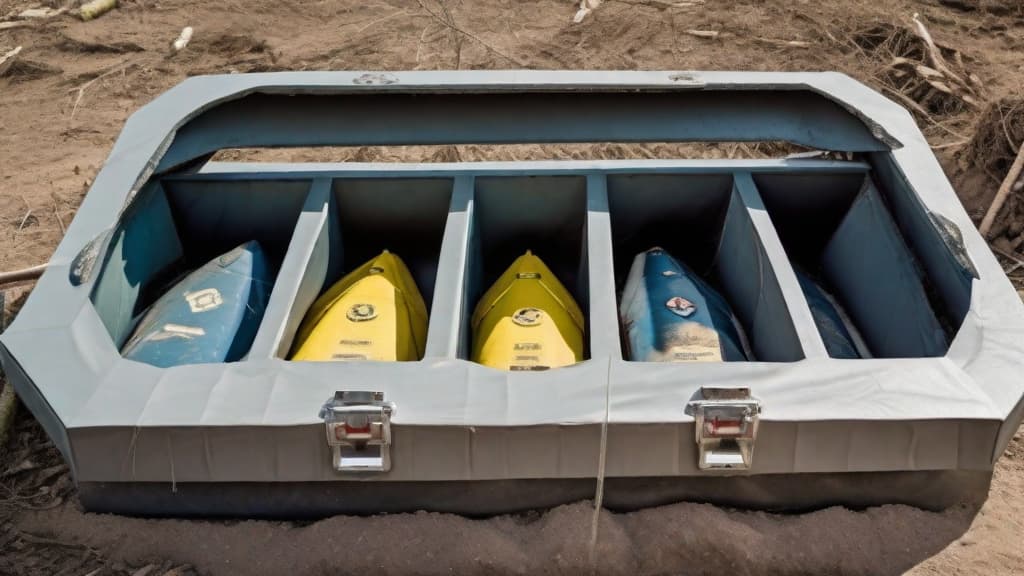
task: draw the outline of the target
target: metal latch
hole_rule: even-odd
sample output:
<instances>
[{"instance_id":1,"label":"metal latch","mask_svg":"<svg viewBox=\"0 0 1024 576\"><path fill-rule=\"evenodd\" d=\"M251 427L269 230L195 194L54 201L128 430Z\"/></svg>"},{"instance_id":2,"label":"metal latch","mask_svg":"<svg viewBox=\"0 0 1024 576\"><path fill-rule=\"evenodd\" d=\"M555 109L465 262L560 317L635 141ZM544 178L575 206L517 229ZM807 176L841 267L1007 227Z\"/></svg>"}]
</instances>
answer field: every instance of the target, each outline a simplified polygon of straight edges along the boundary
<instances>
[{"instance_id":1,"label":"metal latch","mask_svg":"<svg viewBox=\"0 0 1024 576\"><path fill-rule=\"evenodd\" d=\"M383 392L357 391L339 391L322 407L320 415L325 421L327 443L332 449L332 464L336 470L344 472L386 472L391 468L390 454L391 434L390 421L395 409L394 403L384 401Z\"/></svg>"},{"instance_id":2,"label":"metal latch","mask_svg":"<svg viewBox=\"0 0 1024 576\"><path fill-rule=\"evenodd\" d=\"M729 388L701 387L701 399L690 402L696 422L696 440L699 451L699 460L698 464L700 469L723 469L746 470L751 467L754 447L761 408L760 401L750 396L750 388Z\"/></svg>"}]
</instances>

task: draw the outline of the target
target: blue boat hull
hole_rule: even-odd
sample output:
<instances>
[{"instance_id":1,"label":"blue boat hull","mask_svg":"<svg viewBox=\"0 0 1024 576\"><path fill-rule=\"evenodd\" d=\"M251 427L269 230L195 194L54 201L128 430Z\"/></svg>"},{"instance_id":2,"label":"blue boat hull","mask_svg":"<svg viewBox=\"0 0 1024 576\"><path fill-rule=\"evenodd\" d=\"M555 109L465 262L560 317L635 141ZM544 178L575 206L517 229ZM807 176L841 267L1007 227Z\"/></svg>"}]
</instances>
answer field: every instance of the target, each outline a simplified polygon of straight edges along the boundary
<instances>
[{"instance_id":1,"label":"blue boat hull","mask_svg":"<svg viewBox=\"0 0 1024 576\"><path fill-rule=\"evenodd\" d=\"M239 246L190 273L159 298L142 317L133 335L123 347L122 354L126 358L160 367L167 367L186 364L228 362L240 360L248 352L264 313L273 282L263 250L257 242L253 241Z\"/></svg>"},{"instance_id":2,"label":"blue boat hull","mask_svg":"<svg viewBox=\"0 0 1024 576\"><path fill-rule=\"evenodd\" d=\"M862 357L847 326L830 296L806 274L795 269L796 276L828 353L830 357L842 359L854 359Z\"/></svg>"},{"instance_id":3,"label":"blue boat hull","mask_svg":"<svg viewBox=\"0 0 1024 576\"><path fill-rule=\"evenodd\" d=\"M700 362L715 361L743 361L748 359L739 327L725 299L699 277L660 248L653 248L635 257L623 294L620 312L630 359L637 361Z\"/></svg>"}]
</instances>

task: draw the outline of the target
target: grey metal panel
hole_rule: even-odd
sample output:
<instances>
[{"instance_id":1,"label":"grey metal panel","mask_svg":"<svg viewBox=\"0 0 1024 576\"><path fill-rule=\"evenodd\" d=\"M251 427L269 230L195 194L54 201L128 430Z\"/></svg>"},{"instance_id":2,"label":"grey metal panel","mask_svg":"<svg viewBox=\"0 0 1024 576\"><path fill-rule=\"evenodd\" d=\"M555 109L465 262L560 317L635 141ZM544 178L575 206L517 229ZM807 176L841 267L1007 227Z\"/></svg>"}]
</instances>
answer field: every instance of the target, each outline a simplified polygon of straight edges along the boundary
<instances>
[{"instance_id":1,"label":"grey metal panel","mask_svg":"<svg viewBox=\"0 0 1024 576\"><path fill-rule=\"evenodd\" d=\"M331 179L319 178L312 181L305 203L297 221L259 329L248 354L248 358L283 357L287 354L304 313L319 294L329 273L329 231L331 216L330 205Z\"/></svg>"},{"instance_id":2,"label":"grey metal panel","mask_svg":"<svg viewBox=\"0 0 1024 576\"><path fill-rule=\"evenodd\" d=\"M438 269L439 273L436 282L428 329L425 357L456 357L468 355L468 350L461 348L460 335L468 333L468 320L472 313L471 305L465 302L464 293L466 286L466 279L470 226L473 219L472 209L474 186L474 178L468 174L454 177L451 201L443 238Z\"/></svg>"},{"instance_id":3,"label":"grey metal panel","mask_svg":"<svg viewBox=\"0 0 1024 576\"><path fill-rule=\"evenodd\" d=\"M886 149L855 116L828 100L807 91L768 92L737 89L729 92L654 92L626 93L590 91L564 94L523 90L505 94L495 91L479 94L401 94L295 95L251 94L207 110L179 130L156 170L161 172L223 148L251 146L289 146L455 144L553 142L718 141L780 140L826 150L861 151Z\"/></svg>"},{"instance_id":4,"label":"grey metal panel","mask_svg":"<svg viewBox=\"0 0 1024 576\"><path fill-rule=\"evenodd\" d=\"M76 476L75 461L65 425L45 397L34 385L31 379L18 362L9 352L5 346L0 345L0 362L9 385L13 386L18 398L29 409L61 454L71 470L72 476Z\"/></svg>"},{"instance_id":5,"label":"grey metal panel","mask_svg":"<svg viewBox=\"0 0 1024 576\"><path fill-rule=\"evenodd\" d=\"M622 353L615 287L615 283L607 280L614 277L614 267L611 230L607 189L607 180L605 175L589 175L587 179L587 260L589 267L588 291L590 300L589 319L589 338L591 355L596 358L605 357L613 359L622 359Z\"/></svg>"},{"instance_id":6,"label":"grey metal panel","mask_svg":"<svg viewBox=\"0 0 1024 576\"><path fill-rule=\"evenodd\" d=\"M167 173L161 179L171 181L180 179L188 180L196 177L227 180L311 178L317 176L348 177L439 177L461 175L513 176L519 174L547 175L593 173L609 174L718 174L749 171L761 174L806 174L865 173L871 168L868 164L858 161L792 158L766 159L739 159L679 159L579 160L491 161L450 163L352 162L297 162L293 163L271 162L206 162L194 172Z\"/></svg>"},{"instance_id":7,"label":"grey metal panel","mask_svg":"<svg viewBox=\"0 0 1024 576\"><path fill-rule=\"evenodd\" d=\"M795 333L794 334L805 357L824 358L828 355L811 313L777 231L764 206L763 201L750 174L741 172L736 175L734 181L735 187L747 210L752 225L755 229L766 261L774 275L764 281L777 283L770 289L779 291Z\"/></svg>"},{"instance_id":8,"label":"grey metal panel","mask_svg":"<svg viewBox=\"0 0 1024 576\"><path fill-rule=\"evenodd\" d=\"M827 244L822 255L822 267L826 277L837 292L875 357L935 357L944 355L947 348L947 337L931 308L914 260L873 184L867 181Z\"/></svg>"},{"instance_id":9,"label":"grey metal panel","mask_svg":"<svg viewBox=\"0 0 1024 576\"><path fill-rule=\"evenodd\" d=\"M272 426L255 424L226 427L161 425L77 428L69 431L81 481L146 482L262 482L331 481L368 478L359 474L340 474L333 469L322 425ZM994 442L1000 426L991 420L948 420L763 422L753 467L740 475L799 473L961 469L986 471L991 466L988 452L969 447ZM394 426L391 471L368 477L377 482L488 480L515 478L595 478L600 454L601 425L595 424L568 426L555 424L535 426ZM606 475L610 477L699 476L693 423L612 423L608 426Z\"/></svg>"},{"instance_id":10,"label":"grey metal panel","mask_svg":"<svg viewBox=\"0 0 1024 576\"><path fill-rule=\"evenodd\" d=\"M798 334L794 326L787 302L781 290L774 266L782 258L770 259L742 195L734 189L731 196L715 261L714 269L738 316L747 329L747 333L756 358L763 361L796 361L805 357Z\"/></svg>"},{"instance_id":11,"label":"grey metal panel","mask_svg":"<svg viewBox=\"0 0 1024 576\"><path fill-rule=\"evenodd\" d=\"M972 377L948 359L863 359L855 362L809 357L801 361L790 363L737 362L679 366L664 363L612 362L609 378L613 381L610 416L611 422L673 422L690 420L685 411L687 403L699 395L700 387L709 384L725 387L751 387L763 404L762 421L785 421L862 420L879 421L971 418L990 419L994 406Z\"/></svg>"}]
</instances>

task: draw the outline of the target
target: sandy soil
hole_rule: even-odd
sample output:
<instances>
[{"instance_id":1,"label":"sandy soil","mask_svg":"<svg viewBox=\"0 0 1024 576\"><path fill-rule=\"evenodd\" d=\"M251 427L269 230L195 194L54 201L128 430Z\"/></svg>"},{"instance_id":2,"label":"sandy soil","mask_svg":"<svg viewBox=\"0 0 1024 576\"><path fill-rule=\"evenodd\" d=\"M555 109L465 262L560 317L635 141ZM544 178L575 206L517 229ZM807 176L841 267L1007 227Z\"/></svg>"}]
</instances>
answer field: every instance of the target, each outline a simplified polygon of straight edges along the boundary
<instances>
[{"instance_id":1,"label":"sandy soil","mask_svg":"<svg viewBox=\"0 0 1024 576\"><path fill-rule=\"evenodd\" d=\"M885 65L905 49L905 30L913 13L920 12L939 43L961 50L965 69L979 77L981 104L1009 98L994 116L954 100L930 98L919 121L971 214L979 220L1007 167L1012 144L998 137L1001 128L1015 144L1024 139L1024 117L1016 109L1024 85L1024 4L1019 0L868 1L864 0L711 0L685 9L655 0L609 0L578 26L570 22L577 6L567 0L381 0L365 2L122 0L120 8L87 24L67 14L0 31L0 54L22 45L22 54L0 81L0 271L47 261L129 114L188 75L290 69L381 69L520 68L840 70L880 89L899 85ZM478 520L435 514L392 515L367 519L339 517L311 523L144 520L81 513L65 466L24 409L0 457L0 574L160 574L493 573L576 573L589 569L591 510L584 502L538 514ZM1024 574L1024 440L1019 432L996 468L989 499L979 508L965 504L937 514L897 505L858 511L835 508L799 515L776 515L685 503L631 514L603 513L595 568L608 574L897 574ZM475 146L388 149L366 148L273 152L270 157L296 159L414 160L772 155L780 148L723 145L602 145L494 148ZM1024 238L1024 202L1013 200L998 225L999 242L1016 250ZM168 46L186 24L196 28L187 50L172 55ZM0 0L0 20L39 2ZM9 306L31 288L24 286L7 290ZM716 40L687 34L692 29L719 31ZM250 158L251 151L227 151L222 158Z\"/></svg>"}]
</instances>

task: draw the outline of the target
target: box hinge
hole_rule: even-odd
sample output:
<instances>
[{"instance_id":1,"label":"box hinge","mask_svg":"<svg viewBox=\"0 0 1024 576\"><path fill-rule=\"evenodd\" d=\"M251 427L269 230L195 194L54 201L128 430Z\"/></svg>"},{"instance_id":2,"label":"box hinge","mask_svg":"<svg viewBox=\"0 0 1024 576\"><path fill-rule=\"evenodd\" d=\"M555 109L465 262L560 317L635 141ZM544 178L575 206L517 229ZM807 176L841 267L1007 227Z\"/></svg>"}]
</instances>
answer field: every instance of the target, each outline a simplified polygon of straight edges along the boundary
<instances>
[{"instance_id":1,"label":"box hinge","mask_svg":"<svg viewBox=\"0 0 1024 576\"><path fill-rule=\"evenodd\" d=\"M696 422L695 432L699 453L698 467L703 470L748 470L751 466L761 408L760 401L752 397L749 388L729 388L701 387L701 399L689 402Z\"/></svg>"},{"instance_id":2,"label":"box hinge","mask_svg":"<svg viewBox=\"0 0 1024 576\"><path fill-rule=\"evenodd\" d=\"M332 448L332 464L335 470L342 472L385 472L390 470L391 464L390 456L391 434L390 421L395 409L394 403L384 401L383 392L357 391L339 391L322 407L320 415L325 421L327 444Z\"/></svg>"}]
</instances>

